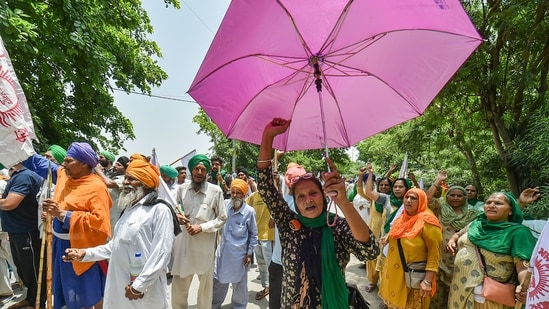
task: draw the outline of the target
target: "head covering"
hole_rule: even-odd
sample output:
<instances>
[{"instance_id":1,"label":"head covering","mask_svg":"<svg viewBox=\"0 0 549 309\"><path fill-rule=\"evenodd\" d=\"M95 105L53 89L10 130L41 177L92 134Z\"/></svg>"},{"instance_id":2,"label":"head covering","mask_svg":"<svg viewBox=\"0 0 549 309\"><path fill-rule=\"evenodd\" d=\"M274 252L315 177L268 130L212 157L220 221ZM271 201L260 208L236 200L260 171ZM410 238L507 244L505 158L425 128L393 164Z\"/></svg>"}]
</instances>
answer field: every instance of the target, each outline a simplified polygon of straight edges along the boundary
<instances>
[{"instance_id":1,"label":"head covering","mask_svg":"<svg viewBox=\"0 0 549 309\"><path fill-rule=\"evenodd\" d=\"M160 166L160 173L166 175L171 178L176 178L178 175L178 171L173 167L169 165L164 165Z\"/></svg>"},{"instance_id":2,"label":"head covering","mask_svg":"<svg viewBox=\"0 0 549 309\"><path fill-rule=\"evenodd\" d=\"M56 160L57 162L61 164L64 160L65 156L67 155L67 151L63 148L60 146L53 144L48 149L48 151L50 151L52 155Z\"/></svg>"},{"instance_id":3,"label":"head covering","mask_svg":"<svg viewBox=\"0 0 549 309\"><path fill-rule=\"evenodd\" d=\"M244 167L239 167L237 171L237 175L239 173L243 173L247 176L248 176L248 172L246 168Z\"/></svg>"},{"instance_id":4,"label":"head covering","mask_svg":"<svg viewBox=\"0 0 549 309\"><path fill-rule=\"evenodd\" d=\"M413 215L409 215L406 211L402 212L402 215L395 219L393 225L390 230L389 236L396 239L401 238L413 238L419 234L423 229L425 222L441 228L438 218L431 212L427 211L428 207L428 201L426 193L422 189L416 188L412 188L406 192L406 194L415 193L418 197L418 207L417 212Z\"/></svg>"},{"instance_id":5,"label":"head covering","mask_svg":"<svg viewBox=\"0 0 549 309\"><path fill-rule=\"evenodd\" d=\"M85 142L73 142L68 148L66 156L75 159L88 165L93 168L98 164L99 160L98 156L89 144Z\"/></svg>"},{"instance_id":6,"label":"head covering","mask_svg":"<svg viewBox=\"0 0 549 309\"><path fill-rule=\"evenodd\" d=\"M447 226L451 226L457 230L461 230L478 216L478 212L474 209L470 209L467 205L466 192L464 188L460 186L451 186L448 190L447 194L441 206L441 215L440 220L443 225ZM449 196L448 194L453 190L457 190L461 191L464 195L463 203L461 206L461 213L457 214L456 212L448 202Z\"/></svg>"},{"instance_id":7,"label":"head covering","mask_svg":"<svg viewBox=\"0 0 549 309\"><path fill-rule=\"evenodd\" d=\"M290 163L285 174L284 179L285 183L288 188L292 188L292 179L293 179L302 175L306 174L306 170L301 166L295 163Z\"/></svg>"},{"instance_id":8,"label":"head covering","mask_svg":"<svg viewBox=\"0 0 549 309\"><path fill-rule=\"evenodd\" d=\"M160 173L157 167L153 165L145 160L136 159L130 162L126 170L126 173L142 182L146 187L155 189L159 187L160 181Z\"/></svg>"},{"instance_id":9,"label":"head covering","mask_svg":"<svg viewBox=\"0 0 549 309\"><path fill-rule=\"evenodd\" d=\"M248 193L248 186L247 182L241 179L237 178L235 179L233 179L231 183L231 190L232 188L236 188L239 190L245 195Z\"/></svg>"},{"instance_id":10,"label":"head covering","mask_svg":"<svg viewBox=\"0 0 549 309\"><path fill-rule=\"evenodd\" d=\"M498 222L493 222L487 219L486 215L483 213L476 218L471 224L468 230L468 239L475 245L494 253L510 255L526 261L530 260L536 241L527 227L521 224L523 220L523 214L514 195L508 192L498 192L493 194L503 194L509 202L512 214L509 216L508 221Z\"/></svg>"},{"instance_id":11,"label":"head covering","mask_svg":"<svg viewBox=\"0 0 549 309\"><path fill-rule=\"evenodd\" d=\"M206 172L208 173L210 172L211 164L210 159L206 156L202 154L197 154L190 159L188 163L188 167L191 171L200 163L204 164L204 165L206 168Z\"/></svg>"},{"instance_id":12,"label":"head covering","mask_svg":"<svg viewBox=\"0 0 549 309\"><path fill-rule=\"evenodd\" d=\"M122 156L118 158L117 162L121 164L124 168L127 168L128 164L130 160L129 158L125 156Z\"/></svg>"},{"instance_id":13,"label":"head covering","mask_svg":"<svg viewBox=\"0 0 549 309\"><path fill-rule=\"evenodd\" d=\"M102 151L101 150L100 155L104 156L107 160L111 162L115 162L116 160L116 158L114 154L108 151Z\"/></svg>"},{"instance_id":14,"label":"head covering","mask_svg":"<svg viewBox=\"0 0 549 309\"><path fill-rule=\"evenodd\" d=\"M148 161L146 157L144 155L137 153L135 153L130 156L130 162L134 160L139 160Z\"/></svg>"}]
</instances>

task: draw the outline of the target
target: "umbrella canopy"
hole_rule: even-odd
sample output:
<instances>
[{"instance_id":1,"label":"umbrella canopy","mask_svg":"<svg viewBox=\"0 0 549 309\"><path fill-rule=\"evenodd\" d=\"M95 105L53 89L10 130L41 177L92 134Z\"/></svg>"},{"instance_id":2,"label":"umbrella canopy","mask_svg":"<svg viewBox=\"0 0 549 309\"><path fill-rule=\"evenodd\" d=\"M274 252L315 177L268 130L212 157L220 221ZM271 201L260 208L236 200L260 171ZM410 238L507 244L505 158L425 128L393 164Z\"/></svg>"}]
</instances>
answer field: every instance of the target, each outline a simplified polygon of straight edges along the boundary
<instances>
[{"instance_id":1,"label":"umbrella canopy","mask_svg":"<svg viewBox=\"0 0 549 309\"><path fill-rule=\"evenodd\" d=\"M421 115L431 101L481 42L481 38L458 0L416 0L398 1L376 0L233 0L202 64L188 92L228 138L259 144L264 127L274 116L293 120L288 131L275 139L273 147L284 150L296 150L346 147L397 124ZM321 92L317 90L315 83L316 78L322 81Z\"/></svg>"}]
</instances>

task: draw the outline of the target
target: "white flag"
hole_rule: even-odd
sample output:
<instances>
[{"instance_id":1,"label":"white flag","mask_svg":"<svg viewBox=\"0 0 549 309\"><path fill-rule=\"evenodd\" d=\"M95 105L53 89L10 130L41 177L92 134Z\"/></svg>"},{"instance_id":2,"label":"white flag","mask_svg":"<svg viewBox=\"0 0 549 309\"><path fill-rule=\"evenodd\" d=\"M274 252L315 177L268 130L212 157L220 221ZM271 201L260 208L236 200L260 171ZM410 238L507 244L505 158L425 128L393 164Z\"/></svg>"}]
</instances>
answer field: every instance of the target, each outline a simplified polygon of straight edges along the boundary
<instances>
[{"instance_id":1,"label":"white flag","mask_svg":"<svg viewBox=\"0 0 549 309\"><path fill-rule=\"evenodd\" d=\"M31 116L24 93L15 73L9 56L0 37L0 162L9 167L14 165L26 159L30 156L36 153L33 147L31 139L36 139L34 128Z\"/></svg>"},{"instance_id":2,"label":"white flag","mask_svg":"<svg viewBox=\"0 0 549 309\"><path fill-rule=\"evenodd\" d=\"M399 178L408 178L408 155L406 151L406 153L403 162L401 166L400 172L399 174Z\"/></svg>"},{"instance_id":3,"label":"white flag","mask_svg":"<svg viewBox=\"0 0 549 309\"><path fill-rule=\"evenodd\" d=\"M547 222L537 242L535 249L534 249L530 263L530 270L532 273L530 284L527 295L526 308L549 308L549 281L546 279L549 278L549 222Z\"/></svg>"},{"instance_id":4,"label":"white flag","mask_svg":"<svg viewBox=\"0 0 549 309\"><path fill-rule=\"evenodd\" d=\"M160 166L156 152L155 147L154 149L153 147L152 152L150 159L150 163L155 166L160 167Z\"/></svg>"},{"instance_id":5,"label":"white flag","mask_svg":"<svg viewBox=\"0 0 549 309\"><path fill-rule=\"evenodd\" d=\"M188 163L191 158L197 154L196 149L193 149L193 150L181 158L181 161L180 159L182 166L189 168L188 167Z\"/></svg>"}]
</instances>

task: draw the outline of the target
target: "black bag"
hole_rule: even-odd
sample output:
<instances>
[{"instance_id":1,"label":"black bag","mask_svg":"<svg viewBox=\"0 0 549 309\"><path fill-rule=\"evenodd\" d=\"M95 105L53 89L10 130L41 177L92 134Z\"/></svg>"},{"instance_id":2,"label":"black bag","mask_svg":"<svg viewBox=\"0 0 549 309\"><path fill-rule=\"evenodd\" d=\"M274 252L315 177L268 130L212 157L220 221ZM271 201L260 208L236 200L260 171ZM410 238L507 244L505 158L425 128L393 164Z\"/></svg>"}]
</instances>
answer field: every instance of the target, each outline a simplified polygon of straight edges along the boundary
<instances>
[{"instance_id":1,"label":"black bag","mask_svg":"<svg viewBox=\"0 0 549 309\"><path fill-rule=\"evenodd\" d=\"M369 309L369 303L365 300L355 284L351 284L347 283L349 302L349 308L358 309Z\"/></svg>"}]
</instances>

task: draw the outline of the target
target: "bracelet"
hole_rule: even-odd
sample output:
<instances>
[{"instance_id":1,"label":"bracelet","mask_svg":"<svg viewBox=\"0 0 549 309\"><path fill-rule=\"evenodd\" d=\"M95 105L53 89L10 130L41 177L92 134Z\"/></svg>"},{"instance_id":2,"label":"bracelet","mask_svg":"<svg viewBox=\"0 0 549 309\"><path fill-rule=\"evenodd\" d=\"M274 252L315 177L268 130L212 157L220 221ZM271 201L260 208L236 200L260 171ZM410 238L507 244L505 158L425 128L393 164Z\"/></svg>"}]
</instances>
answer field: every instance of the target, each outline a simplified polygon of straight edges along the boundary
<instances>
[{"instance_id":1,"label":"bracelet","mask_svg":"<svg viewBox=\"0 0 549 309\"><path fill-rule=\"evenodd\" d=\"M423 280L424 283L430 286L431 286L432 282L431 281Z\"/></svg>"},{"instance_id":2,"label":"bracelet","mask_svg":"<svg viewBox=\"0 0 549 309\"><path fill-rule=\"evenodd\" d=\"M271 159L267 159L265 160L257 160L257 163L265 163L270 162L273 160Z\"/></svg>"},{"instance_id":3,"label":"bracelet","mask_svg":"<svg viewBox=\"0 0 549 309\"><path fill-rule=\"evenodd\" d=\"M130 287L130 293L136 296L143 296L144 294L144 292L140 292L136 290L131 286ZM134 291L138 292L139 293L134 293Z\"/></svg>"}]
</instances>

